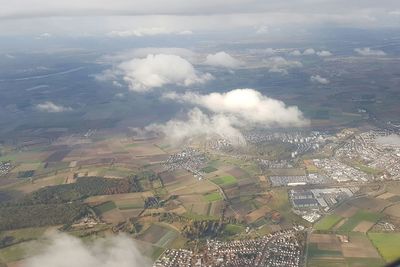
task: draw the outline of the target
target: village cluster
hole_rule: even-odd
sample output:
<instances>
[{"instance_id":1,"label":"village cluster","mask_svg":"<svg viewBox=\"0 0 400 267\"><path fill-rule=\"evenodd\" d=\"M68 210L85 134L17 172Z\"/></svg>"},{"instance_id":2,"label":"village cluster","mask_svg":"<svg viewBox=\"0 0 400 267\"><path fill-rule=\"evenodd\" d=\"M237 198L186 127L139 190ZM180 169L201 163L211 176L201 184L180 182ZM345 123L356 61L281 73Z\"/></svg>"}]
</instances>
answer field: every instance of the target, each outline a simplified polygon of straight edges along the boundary
<instances>
[{"instance_id":1,"label":"village cluster","mask_svg":"<svg viewBox=\"0 0 400 267\"><path fill-rule=\"evenodd\" d=\"M2 176L8 174L12 168L12 165L10 161L1 161L0 164L0 176Z\"/></svg>"},{"instance_id":2,"label":"village cluster","mask_svg":"<svg viewBox=\"0 0 400 267\"><path fill-rule=\"evenodd\" d=\"M252 131L245 134L245 138L248 143L255 144L259 144L267 142L276 142L287 143L295 145L295 150L291 154L292 158L317 149L324 144L331 136L326 133L322 133L318 131L313 131L309 133L301 132L274 132L256 131Z\"/></svg>"},{"instance_id":3,"label":"village cluster","mask_svg":"<svg viewBox=\"0 0 400 267\"><path fill-rule=\"evenodd\" d=\"M173 171L179 169L184 169L193 174L199 180L203 178L203 174L201 169L205 167L207 163L207 159L204 153L196 149L192 148L186 148L178 153L170 155L167 160L163 163L164 169L168 171Z\"/></svg>"},{"instance_id":4,"label":"village cluster","mask_svg":"<svg viewBox=\"0 0 400 267\"><path fill-rule=\"evenodd\" d=\"M336 155L339 157L345 157L351 160L356 160L361 161L372 169L379 171L379 170L383 171L381 178L385 178L396 179L400 178L400 166L398 163L400 160L400 141L398 137L386 131L371 131L365 132L355 136L349 142L345 143L342 147L337 150Z\"/></svg>"},{"instance_id":5,"label":"village cluster","mask_svg":"<svg viewBox=\"0 0 400 267\"><path fill-rule=\"evenodd\" d=\"M208 240L206 245L197 252L184 249L169 249L155 262L154 267L176 267L197 266L228 267L226 266L239 267L267 266L276 267L282 266L295 267L301 266L304 261L304 240L299 240L304 233L295 229L279 231L256 239L249 239L229 241Z\"/></svg>"}]
</instances>

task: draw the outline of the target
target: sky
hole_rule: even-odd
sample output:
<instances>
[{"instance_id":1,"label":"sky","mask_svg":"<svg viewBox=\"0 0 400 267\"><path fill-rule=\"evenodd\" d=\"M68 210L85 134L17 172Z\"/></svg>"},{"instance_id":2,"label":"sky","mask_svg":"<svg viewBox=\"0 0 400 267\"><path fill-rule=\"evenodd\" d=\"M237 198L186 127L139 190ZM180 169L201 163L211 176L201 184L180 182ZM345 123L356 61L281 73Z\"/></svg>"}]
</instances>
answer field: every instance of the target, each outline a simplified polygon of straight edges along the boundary
<instances>
[{"instance_id":1,"label":"sky","mask_svg":"<svg viewBox=\"0 0 400 267\"><path fill-rule=\"evenodd\" d=\"M0 35L24 35L48 33L52 35L105 35L111 37L118 37L156 35L186 35L198 32L204 32L242 29L247 29L256 34L266 34L270 32L294 27L299 28L315 27L329 25L344 27L376 28L381 27L400 27L400 2L396 0L288 0L284 1L268 0L230 0L229 2L221 0L205 0L201 1L185 0L169 0L167 5L165 0L132 1L124 0L76 0L62 1L40 0L20 0L10 1L0 0Z\"/></svg>"},{"instance_id":2,"label":"sky","mask_svg":"<svg viewBox=\"0 0 400 267\"><path fill-rule=\"evenodd\" d=\"M116 46L110 48L110 53L99 59L97 63L104 63L104 70L94 75L97 81L106 83L115 88L125 88L127 93L146 94L157 93L163 101L170 101L172 105L182 105L187 109L184 118L174 117L162 124L151 123L143 130L163 132L172 142L177 144L196 135L219 135L235 143L243 144L243 137L238 129L245 127L294 127L308 125L309 121L298 107L289 105L262 93L253 88L230 86L223 95L217 89L209 88L208 92L197 92L197 88L208 87L211 82L220 79L221 71L231 73L244 68L265 68L270 74L286 76L291 72L304 68L302 59L307 57L325 59L335 56L335 52L321 47L309 47L278 51L267 47L262 57L253 62L246 51L241 54L224 47L213 49L216 33L223 33L231 36L234 43L245 39L259 36L261 40L270 40L278 34L291 41L296 34L303 34L314 29L341 28L378 29L400 27L400 0L394 0L238 0L204 0L200 1L186 0L148 0L144 1L130 0L73 0L65 1L43 0L22 0L8 1L0 0L0 36L26 36L40 41L46 51L46 40L59 37L98 37L112 39L113 45L126 42L127 46L132 45L131 50L121 51ZM56 98L36 104L35 111L43 113L74 113L74 107L60 103ZM361 46L348 52L361 57L386 57L386 53L378 48ZM331 84L331 78L316 71L309 76L309 83L324 88ZM173 40L178 47L159 47L161 40ZM192 47L185 46L181 39L198 36ZM241 106L241 99L247 99L250 106ZM212 102L221 109L212 109L206 102ZM253 114L265 114L255 119ZM142 38L143 42L134 42Z\"/></svg>"}]
</instances>

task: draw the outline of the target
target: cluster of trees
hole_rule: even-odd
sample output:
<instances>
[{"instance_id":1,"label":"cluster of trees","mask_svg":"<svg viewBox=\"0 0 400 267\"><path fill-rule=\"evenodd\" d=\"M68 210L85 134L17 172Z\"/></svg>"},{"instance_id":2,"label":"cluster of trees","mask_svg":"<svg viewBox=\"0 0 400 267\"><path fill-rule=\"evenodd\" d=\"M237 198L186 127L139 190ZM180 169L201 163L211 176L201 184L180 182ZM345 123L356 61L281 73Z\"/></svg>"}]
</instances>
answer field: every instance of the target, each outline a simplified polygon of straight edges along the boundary
<instances>
[{"instance_id":1,"label":"cluster of trees","mask_svg":"<svg viewBox=\"0 0 400 267\"><path fill-rule=\"evenodd\" d=\"M70 224L75 220L87 214L88 210L87 206L79 202L75 202L71 203L51 204L29 205L18 205L0 206L0 230L8 230L29 227L38 227L50 225Z\"/></svg>"},{"instance_id":2,"label":"cluster of trees","mask_svg":"<svg viewBox=\"0 0 400 267\"><path fill-rule=\"evenodd\" d=\"M82 177L77 179L76 183L53 186L43 188L37 191L25 198L25 203L29 205L55 203L63 203L71 201L80 200L90 196L101 195L107 195L125 193L134 192L138 192L142 190L139 184L135 178L123 179L110 179L99 177Z\"/></svg>"},{"instance_id":3,"label":"cluster of trees","mask_svg":"<svg viewBox=\"0 0 400 267\"><path fill-rule=\"evenodd\" d=\"M160 198L157 196L155 197L147 197L144 202L144 208L157 208L161 206L162 206L162 202L160 202Z\"/></svg>"},{"instance_id":4,"label":"cluster of trees","mask_svg":"<svg viewBox=\"0 0 400 267\"><path fill-rule=\"evenodd\" d=\"M0 240L0 248L3 248L14 244L15 242L15 238L12 236L6 236L8 235L1 237Z\"/></svg>"},{"instance_id":5,"label":"cluster of trees","mask_svg":"<svg viewBox=\"0 0 400 267\"><path fill-rule=\"evenodd\" d=\"M143 226L136 218L131 218L123 222L122 222L114 226L112 230L116 233L121 232L125 232L127 233L134 234L138 233L142 230Z\"/></svg>"},{"instance_id":6,"label":"cluster of trees","mask_svg":"<svg viewBox=\"0 0 400 267\"><path fill-rule=\"evenodd\" d=\"M211 238L215 237L221 233L224 228L225 224L220 221L208 220L205 220L201 221L194 221L191 223L184 226L182 230L182 234L186 237L193 240L195 239L207 237L211 237Z\"/></svg>"}]
</instances>

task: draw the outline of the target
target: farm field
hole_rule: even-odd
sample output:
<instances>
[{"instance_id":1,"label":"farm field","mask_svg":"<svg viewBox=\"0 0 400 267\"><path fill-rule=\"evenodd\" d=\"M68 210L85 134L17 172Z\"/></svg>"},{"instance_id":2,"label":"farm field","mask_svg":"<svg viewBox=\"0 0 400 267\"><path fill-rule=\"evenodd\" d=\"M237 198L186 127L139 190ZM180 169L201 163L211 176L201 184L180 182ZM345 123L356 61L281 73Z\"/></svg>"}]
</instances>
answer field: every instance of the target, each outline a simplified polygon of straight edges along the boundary
<instances>
[{"instance_id":1,"label":"farm field","mask_svg":"<svg viewBox=\"0 0 400 267\"><path fill-rule=\"evenodd\" d=\"M400 258L400 233L368 233L368 236L374 245L385 260L385 261L390 262Z\"/></svg>"},{"instance_id":2,"label":"farm field","mask_svg":"<svg viewBox=\"0 0 400 267\"><path fill-rule=\"evenodd\" d=\"M308 251L308 262L307 266L315 267L334 266L340 267L344 266L349 267L365 267L363 266L379 267L383 265L384 263L379 254L366 235L361 233L352 233L347 236L349 241L343 242L343 236L332 234L312 234L310 237Z\"/></svg>"},{"instance_id":3,"label":"farm field","mask_svg":"<svg viewBox=\"0 0 400 267\"><path fill-rule=\"evenodd\" d=\"M338 229L339 232L350 232L354 230L360 223L367 221L367 222L376 223L382 216L381 214L377 213L370 212L362 210L359 210L358 212L351 217L346 220Z\"/></svg>"},{"instance_id":4,"label":"farm field","mask_svg":"<svg viewBox=\"0 0 400 267\"><path fill-rule=\"evenodd\" d=\"M209 202L211 202L218 201L223 199L220 193L218 191L216 192L209 193L204 195L205 200Z\"/></svg>"},{"instance_id":5,"label":"farm field","mask_svg":"<svg viewBox=\"0 0 400 267\"><path fill-rule=\"evenodd\" d=\"M177 238L178 238L179 234L177 231L170 228L166 226L159 224L153 224L143 232L138 238L140 240L149 243L153 244L153 245L158 247L165 248Z\"/></svg>"},{"instance_id":6,"label":"farm field","mask_svg":"<svg viewBox=\"0 0 400 267\"><path fill-rule=\"evenodd\" d=\"M11 246L1 249L0 250L0 263L2 262L6 262L6 263L18 261L27 257L34 255L34 251L38 249L38 242L36 241L27 241L29 242L24 242Z\"/></svg>"},{"instance_id":7,"label":"farm field","mask_svg":"<svg viewBox=\"0 0 400 267\"><path fill-rule=\"evenodd\" d=\"M202 169L203 172L207 173L211 173L217 171L218 169L210 165Z\"/></svg>"},{"instance_id":8,"label":"farm field","mask_svg":"<svg viewBox=\"0 0 400 267\"><path fill-rule=\"evenodd\" d=\"M220 186L224 187L236 184L237 183L237 179L233 176L229 175L225 175L227 176L223 176L212 179L213 182Z\"/></svg>"},{"instance_id":9,"label":"farm field","mask_svg":"<svg viewBox=\"0 0 400 267\"><path fill-rule=\"evenodd\" d=\"M96 212L96 213L101 214L105 213L112 210L116 208L116 206L114 202L112 201L108 201L103 203L99 205L98 205L93 208Z\"/></svg>"},{"instance_id":10,"label":"farm field","mask_svg":"<svg viewBox=\"0 0 400 267\"><path fill-rule=\"evenodd\" d=\"M326 231L331 229L334 226L340 222L340 221L344 218L336 214L331 214L324 217L320 220L318 221L314 227L314 229L322 231Z\"/></svg>"},{"instance_id":11,"label":"farm field","mask_svg":"<svg viewBox=\"0 0 400 267\"><path fill-rule=\"evenodd\" d=\"M233 224L230 224L226 225L226 226L224 231L229 235L234 235L242 233L245 229L245 227L241 225Z\"/></svg>"}]
</instances>

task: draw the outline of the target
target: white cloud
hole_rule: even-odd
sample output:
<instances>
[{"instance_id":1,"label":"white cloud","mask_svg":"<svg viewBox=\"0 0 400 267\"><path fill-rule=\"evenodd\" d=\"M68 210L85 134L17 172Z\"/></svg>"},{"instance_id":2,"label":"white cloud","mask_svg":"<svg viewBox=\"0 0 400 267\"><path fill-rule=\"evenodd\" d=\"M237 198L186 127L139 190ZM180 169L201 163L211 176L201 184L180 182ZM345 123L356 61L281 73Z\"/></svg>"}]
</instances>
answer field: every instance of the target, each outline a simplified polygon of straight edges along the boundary
<instances>
[{"instance_id":1,"label":"white cloud","mask_svg":"<svg viewBox=\"0 0 400 267\"><path fill-rule=\"evenodd\" d=\"M137 250L136 245L128 236L116 236L105 239L99 239L91 243L83 243L80 239L64 234L53 234L50 239L50 242L41 253L25 260L22 266L27 267L108 267L150 267L152 263Z\"/></svg>"},{"instance_id":2,"label":"white cloud","mask_svg":"<svg viewBox=\"0 0 400 267\"><path fill-rule=\"evenodd\" d=\"M303 51L303 53L297 49L290 52L289 51L289 55L296 56L302 56L302 55L306 56L315 55L322 57L328 57L333 55L330 51L326 50L316 51L316 50L312 48L308 48Z\"/></svg>"},{"instance_id":3,"label":"white cloud","mask_svg":"<svg viewBox=\"0 0 400 267\"><path fill-rule=\"evenodd\" d=\"M192 34L192 31L188 30L179 31L175 31L161 27L151 27L149 28L140 28L132 30L128 30L116 31L117 30L112 31L107 34L110 37L133 37L131 36L140 37L147 36L166 35L170 34L183 35L188 35Z\"/></svg>"},{"instance_id":4,"label":"white cloud","mask_svg":"<svg viewBox=\"0 0 400 267\"><path fill-rule=\"evenodd\" d=\"M288 73L288 70L281 68L274 68L276 67L269 69L269 72L272 73L276 73L284 75L288 75L289 71Z\"/></svg>"},{"instance_id":5,"label":"white cloud","mask_svg":"<svg viewBox=\"0 0 400 267\"><path fill-rule=\"evenodd\" d=\"M123 87L123 86L120 82L116 81L113 81L112 84L116 87Z\"/></svg>"},{"instance_id":6,"label":"white cloud","mask_svg":"<svg viewBox=\"0 0 400 267\"><path fill-rule=\"evenodd\" d=\"M265 34L269 32L269 27L264 25L260 26L256 29L256 34Z\"/></svg>"},{"instance_id":7,"label":"white cloud","mask_svg":"<svg viewBox=\"0 0 400 267\"><path fill-rule=\"evenodd\" d=\"M333 55L330 51L324 50L320 51L319 50L316 54L321 57L328 57Z\"/></svg>"},{"instance_id":8,"label":"white cloud","mask_svg":"<svg viewBox=\"0 0 400 267\"><path fill-rule=\"evenodd\" d=\"M397 16L400 16L400 10L393 10L395 11L391 11L390 10L389 15Z\"/></svg>"},{"instance_id":9,"label":"white cloud","mask_svg":"<svg viewBox=\"0 0 400 267\"><path fill-rule=\"evenodd\" d=\"M41 39L46 39L52 37L52 34L45 32L47 33L42 33L37 36L36 39L40 40Z\"/></svg>"},{"instance_id":10,"label":"white cloud","mask_svg":"<svg viewBox=\"0 0 400 267\"><path fill-rule=\"evenodd\" d=\"M384 51L380 50L375 50L368 47L364 47L366 48L357 48L353 50L360 55L365 56L384 56L387 54Z\"/></svg>"},{"instance_id":11,"label":"white cloud","mask_svg":"<svg viewBox=\"0 0 400 267\"><path fill-rule=\"evenodd\" d=\"M128 58L144 58L151 54L170 54L179 56L193 63L200 63L203 59L200 60L200 56L194 52L190 50L185 48L175 47L143 47L139 48L127 50L104 56L99 60L108 63L119 63L124 61Z\"/></svg>"},{"instance_id":12,"label":"white cloud","mask_svg":"<svg viewBox=\"0 0 400 267\"><path fill-rule=\"evenodd\" d=\"M316 54L316 51L312 48L307 48L309 49L304 50L303 55L312 55Z\"/></svg>"},{"instance_id":13,"label":"white cloud","mask_svg":"<svg viewBox=\"0 0 400 267\"><path fill-rule=\"evenodd\" d=\"M260 53L267 55L273 55L278 52L278 51L272 48L267 48L265 49L254 50L257 52Z\"/></svg>"},{"instance_id":14,"label":"white cloud","mask_svg":"<svg viewBox=\"0 0 400 267\"><path fill-rule=\"evenodd\" d=\"M189 30L184 30L180 31L176 34L183 35L192 35L193 33L193 31Z\"/></svg>"},{"instance_id":15,"label":"white cloud","mask_svg":"<svg viewBox=\"0 0 400 267\"><path fill-rule=\"evenodd\" d=\"M286 74L288 73L288 69L295 68L299 68L303 66L301 62L299 61L290 60L286 60L285 58L278 56L274 57L272 57L263 60L264 65L269 69L269 72L277 73Z\"/></svg>"},{"instance_id":16,"label":"white cloud","mask_svg":"<svg viewBox=\"0 0 400 267\"><path fill-rule=\"evenodd\" d=\"M207 95L201 95L197 93L187 93L183 94L169 93L164 95L164 98L196 106L190 111L185 119L174 119L164 124L152 124L144 129L148 131L153 131L162 132L170 143L175 144L179 144L184 141L193 137L203 136L208 137L218 136L229 140L232 144L239 145L244 144L245 140L240 131L241 128L258 127L266 128L275 126L286 127L300 127L308 124L308 120L304 118L302 112L295 106L286 106L284 102L265 96L253 89L237 89L224 93L211 93ZM200 108L205 109L207 113L203 112Z\"/></svg>"},{"instance_id":17,"label":"white cloud","mask_svg":"<svg viewBox=\"0 0 400 267\"><path fill-rule=\"evenodd\" d=\"M289 53L289 54L293 56L301 56L302 55L301 51L297 50L294 50Z\"/></svg>"},{"instance_id":18,"label":"white cloud","mask_svg":"<svg viewBox=\"0 0 400 267\"><path fill-rule=\"evenodd\" d=\"M68 111L72 111L72 108L70 107L65 107L61 105L57 105L50 101L46 101L46 102L39 104L36 107L36 109L43 112L56 113L64 112Z\"/></svg>"},{"instance_id":19,"label":"white cloud","mask_svg":"<svg viewBox=\"0 0 400 267\"><path fill-rule=\"evenodd\" d=\"M319 75L313 75L310 77L310 81L314 83L317 83L325 85L330 83L330 81L326 78L322 77Z\"/></svg>"},{"instance_id":20,"label":"white cloud","mask_svg":"<svg viewBox=\"0 0 400 267\"><path fill-rule=\"evenodd\" d=\"M219 115L207 115L197 108L194 108L188 112L187 116L183 120L175 119L169 121L164 124L152 124L144 128L147 131L154 131L163 133L169 142L173 145L178 145L192 138L201 137L210 138L216 136L224 138L231 141L232 143L237 145L245 143L244 138L241 133L232 123L233 118L230 118L221 114Z\"/></svg>"},{"instance_id":21,"label":"white cloud","mask_svg":"<svg viewBox=\"0 0 400 267\"><path fill-rule=\"evenodd\" d=\"M252 123L262 125L266 127L275 126L300 126L304 125L306 121L301 112L296 106L286 106L284 102L262 95L261 93L253 89L237 89L224 93L216 93L216 92L206 95L202 95L195 93L187 93L182 95L174 93L170 93L165 95L166 98L193 104L207 109L218 114L225 114L230 116L234 116L245 123Z\"/></svg>"},{"instance_id":22,"label":"white cloud","mask_svg":"<svg viewBox=\"0 0 400 267\"><path fill-rule=\"evenodd\" d=\"M215 54L211 54L207 55L206 59L204 63L204 64L214 66L230 68L236 68L242 65L244 63L239 60L233 57L227 53L223 51L222 51Z\"/></svg>"},{"instance_id":23,"label":"white cloud","mask_svg":"<svg viewBox=\"0 0 400 267\"><path fill-rule=\"evenodd\" d=\"M166 54L151 54L144 58L137 58L123 62L116 67L112 72L114 75L122 75L125 82L127 82L131 90L141 92L147 91L170 84L182 86L189 86L195 84L202 84L214 78L210 73L199 73L190 62L179 56ZM106 71L106 76L112 76Z\"/></svg>"}]
</instances>

